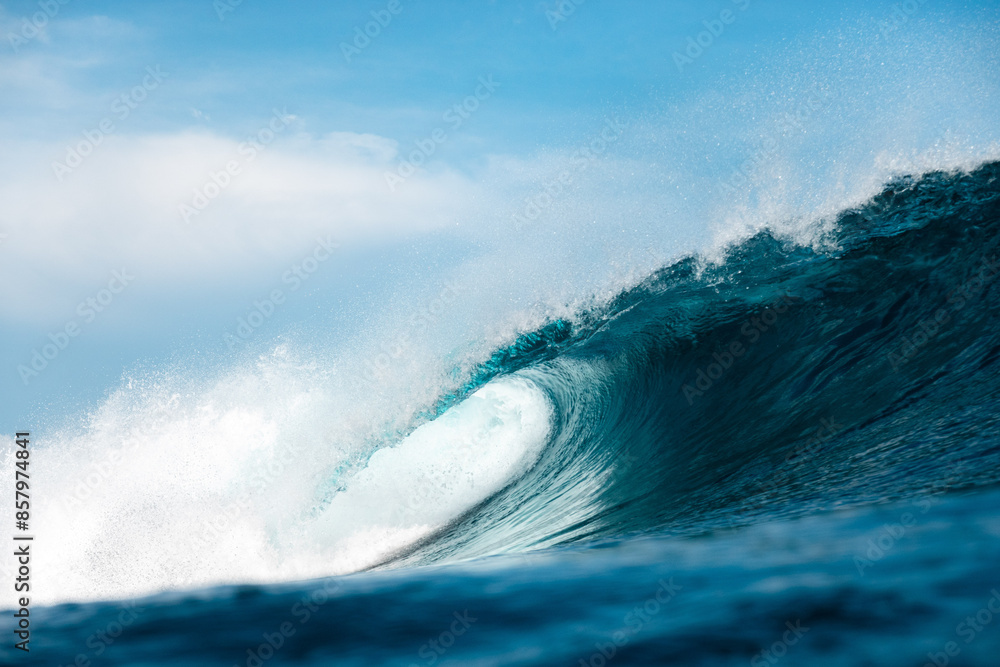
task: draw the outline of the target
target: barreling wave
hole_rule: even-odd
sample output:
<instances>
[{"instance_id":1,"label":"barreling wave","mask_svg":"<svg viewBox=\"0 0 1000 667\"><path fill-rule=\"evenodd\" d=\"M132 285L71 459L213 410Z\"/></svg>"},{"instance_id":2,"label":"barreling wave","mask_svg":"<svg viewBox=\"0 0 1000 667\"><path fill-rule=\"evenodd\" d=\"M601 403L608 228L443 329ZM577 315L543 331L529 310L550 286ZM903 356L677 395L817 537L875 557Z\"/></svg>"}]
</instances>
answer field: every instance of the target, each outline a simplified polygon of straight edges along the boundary
<instances>
[{"instance_id":1,"label":"barreling wave","mask_svg":"<svg viewBox=\"0 0 1000 667\"><path fill-rule=\"evenodd\" d=\"M457 370L422 404L406 407L415 417L404 432L369 425L370 410L352 413L343 396L326 390L327 370L279 350L250 370L192 386L166 378L160 387L117 392L82 424L52 438L39 494L57 499L39 514L38 524L62 538L63 550L43 552L38 563L60 586L37 592L45 601L127 596L186 586L271 582L527 551L638 534L699 534L829 508L888 501L939 487L978 488L998 482L1000 449L997 444L1000 281L1000 162L965 172L932 173L895 180L870 201L820 225L827 236L807 246L766 230L733 245L718 262L692 255L662 269L609 301L521 335L471 370ZM130 566L109 571L106 563L122 561Z\"/></svg>"},{"instance_id":2,"label":"barreling wave","mask_svg":"<svg viewBox=\"0 0 1000 667\"><path fill-rule=\"evenodd\" d=\"M541 389L553 406L553 426L537 465L400 563L537 548L585 539L645 532L698 533L817 509L885 501L946 485L960 489L997 483L1000 472L996 400L1000 394L998 309L1000 298L1000 162L965 173L935 173L895 180L865 206L842 212L821 248L803 248L763 232L732 248L722 262L711 264L692 256L662 270L602 308L571 321L557 320L495 353L468 381L464 393L517 376ZM462 399L463 392L443 398L439 410Z\"/></svg>"}]
</instances>

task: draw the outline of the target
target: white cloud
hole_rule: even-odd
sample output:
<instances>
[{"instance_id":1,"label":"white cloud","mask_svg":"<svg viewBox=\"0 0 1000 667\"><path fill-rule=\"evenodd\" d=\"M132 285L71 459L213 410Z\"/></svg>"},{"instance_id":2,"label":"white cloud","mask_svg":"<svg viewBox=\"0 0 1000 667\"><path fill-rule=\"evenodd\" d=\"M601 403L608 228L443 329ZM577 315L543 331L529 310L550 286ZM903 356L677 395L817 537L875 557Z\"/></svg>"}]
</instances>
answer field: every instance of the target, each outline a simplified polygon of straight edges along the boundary
<instances>
[{"instance_id":1,"label":"white cloud","mask_svg":"<svg viewBox=\"0 0 1000 667\"><path fill-rule=\"evenodd\" d=\"M383 174L394 167L395 142L375 135L340 132L316 139L303 134L280 137L253 156L241 142L201 130L170 134L106 137L79 167L58 181L51 163L64 161L68 146L7 141L6 159L0 169L0 228L8 235L0 268L0 303L7 319L41 322L73 305L64 288L84 280L97 281L111 269L126 266L141 269L144 281L176 289L206 281L232 280L286 262L314 244L317 237L331 235L339 242L395 239L441 227L460 219L474 195L472 182L448 170L417 175L391 193ZM178 207L193 204L195 191L215 193L210 175L223 173L234 162L240 171L202 211L185 222ZM30 274L43 274L44 281L24 280Z\"/></svg>"}]
</instances>

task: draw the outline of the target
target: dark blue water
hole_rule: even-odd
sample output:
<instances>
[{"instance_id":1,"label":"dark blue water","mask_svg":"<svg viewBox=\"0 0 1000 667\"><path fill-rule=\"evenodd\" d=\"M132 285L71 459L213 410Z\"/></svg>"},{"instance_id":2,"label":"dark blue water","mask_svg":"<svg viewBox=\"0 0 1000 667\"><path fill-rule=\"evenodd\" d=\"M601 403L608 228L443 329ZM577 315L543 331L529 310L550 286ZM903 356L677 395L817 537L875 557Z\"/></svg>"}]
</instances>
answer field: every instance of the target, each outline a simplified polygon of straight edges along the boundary
<instances>
[{"instance_id":1,"label":"dark blue water","mask_svg":"<svg viewBox=\"0 0 1000 667\"><path fill-rule=\"evenodd\" d=\"M965 174L936 173L894 182L863 208L842 212L824 245L807 249L763 233L734 248L724 263L710 265L695 256L665 268L605 307L524 335L464 381L465 389L427 408L432 416L498 375L518 374L542 388L555 406L554 429L540 460L531 470L443 532L373 571L292 585L218 588L135 600L36 608L31 654L0 646L3 664L212 665L644 665L1000 665L1000 405L1000 163Z\"/></svg>"}]
</instances>

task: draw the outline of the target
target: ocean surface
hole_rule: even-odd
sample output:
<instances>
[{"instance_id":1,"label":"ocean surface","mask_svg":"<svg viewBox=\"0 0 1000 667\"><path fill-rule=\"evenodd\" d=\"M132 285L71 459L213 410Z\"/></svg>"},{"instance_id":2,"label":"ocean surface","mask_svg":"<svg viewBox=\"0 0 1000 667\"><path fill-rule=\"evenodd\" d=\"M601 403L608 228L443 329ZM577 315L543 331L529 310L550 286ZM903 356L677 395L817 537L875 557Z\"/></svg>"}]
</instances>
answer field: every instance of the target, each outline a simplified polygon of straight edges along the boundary
<instances>
[{"instance_id":1,"label":"ocean surface","mask_svg":"<svg viewBox=\"0 0 1000 667\"><path fill-rule=\"evenodd\" d=\"M899 177L864 205L839 212L820 241L804 246L763 231L732 246L720 261L694 255L666 266L609 300L521 335L474 369L454 368L454 386L426 405L408 430L387 434L313 487L298 528L275 522L260 529L277 554L304 553L307 538L324 535L313 562L288 565L280 582L253 575L219 585L194 576L216 562L241 563L264 549L240 538L248 511L213 532L169 523L149 527L186 546L166 554L159 543L137 544L112 529L129 516L109 510L95 544L48 536L36 544L40 552L71 554L104 577L61 578L42 560L39 574L69 587L34 607L30 655L0 642L0 663L26 665L591 665L1000 665L1000 162L968 170ZM308 492L274 482L268 499ZM166 568L172 587L155 585L157 563ZM61 517L81 516L63 502Z\"/></svg>"}]
</instances>

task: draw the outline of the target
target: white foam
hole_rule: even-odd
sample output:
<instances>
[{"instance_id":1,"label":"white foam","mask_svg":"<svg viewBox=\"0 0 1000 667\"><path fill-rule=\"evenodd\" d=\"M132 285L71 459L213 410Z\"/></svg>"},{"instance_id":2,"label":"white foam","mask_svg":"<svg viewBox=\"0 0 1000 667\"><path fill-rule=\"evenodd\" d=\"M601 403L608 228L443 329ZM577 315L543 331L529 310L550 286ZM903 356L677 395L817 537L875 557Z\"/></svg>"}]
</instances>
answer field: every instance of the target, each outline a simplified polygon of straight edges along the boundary
<instances>
[{"instance_id":1,"label":"white foam","mask_svg":"<svg viewBox=\"0 0 1000 667\"><path fill-rule=\"evenodd\" d=\"M38 441L33 459L33 494L40 499L32 515L37 547L32 592L39 602L123 598L171 589L229 583L266 583L350 572L370 566L440 530L517 478L537 460L551 430L552 408L544 393L526 378L497 379L392 446L375 451L365 466L357 464L365 455L363 431L351 432L351 419L330 408L345 397L313 369L278 359L267 359L254 369L241 368L183 394L148 394L133 387L110 398L84 428L53 436L55 447ZM356 471L342 480L343 490L323 504L324 490L339 468Z\"/></svg>"},{"instance_id":2,"label":"white foam","mask_svg":"<svg viewBox=\"0 0 1000 667\"><path fill-rule=\"evenodd\" d=\"M541 390L529 380L514 377L492 381L433 421L422 425L395 447L378 450L367 463L330 502L315 523L305 527L309 534L302 537L295 551L318 554L320 560L303 558L296 575L315 575L322 570L351 571L373 565L441 529L502 489L535 463L550 434L553 408ZM322 545L318 551L309 547L314 544Z\"/></svg>"}]
</instances>

